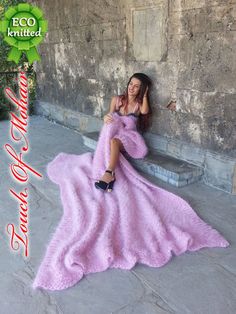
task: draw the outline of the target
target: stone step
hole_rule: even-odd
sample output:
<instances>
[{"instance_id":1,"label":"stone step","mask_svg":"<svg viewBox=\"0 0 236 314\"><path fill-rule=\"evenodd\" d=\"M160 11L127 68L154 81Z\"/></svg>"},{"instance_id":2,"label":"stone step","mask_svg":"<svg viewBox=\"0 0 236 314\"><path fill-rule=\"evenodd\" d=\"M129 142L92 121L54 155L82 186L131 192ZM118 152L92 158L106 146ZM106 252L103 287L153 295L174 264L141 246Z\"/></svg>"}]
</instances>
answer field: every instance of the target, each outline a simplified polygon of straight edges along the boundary
<instances>
[{"instance_id":1,"label":"stone step","mask_svg":"<svg viewBox=\"0 0 236 314\"><path fill-rule=\"evenodd\" d=\"M195 182L201 180L203 173L203 168L192 164L182 160L177 159L159 152L150 150L148 154L145 158L141 159L135 159L131 157L126 153L124 153L125 158L131 163L133 167L158 178L168 183L177 187L181 187ZM95 151L99 135L99 132L91 132L82 134L84 145Z\"/></svg>"}]
</instances>

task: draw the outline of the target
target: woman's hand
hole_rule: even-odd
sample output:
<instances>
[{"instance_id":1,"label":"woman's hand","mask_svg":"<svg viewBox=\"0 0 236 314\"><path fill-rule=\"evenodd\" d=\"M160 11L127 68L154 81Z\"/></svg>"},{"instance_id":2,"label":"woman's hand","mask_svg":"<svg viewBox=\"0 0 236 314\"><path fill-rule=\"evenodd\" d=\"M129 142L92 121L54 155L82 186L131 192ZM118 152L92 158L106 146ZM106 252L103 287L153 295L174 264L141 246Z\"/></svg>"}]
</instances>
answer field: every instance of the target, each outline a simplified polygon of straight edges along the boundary
<instances>
[{"instance_id":1,"label":"woman's hand","mask_svg":"<svg viewBox=\"0 0 236 314\"><path fill-rule=\"evenodd\" d=\"M104 123L108 124L112 122L113 120L113 118L111 114L109 113L105 115L103 121L104 119Z\"/></svg>"},{"instance_id":2,"label":"woman's hand","mask_svg":"<svg viewBox=\"0 0 236 314\"><path fill-rule=\"evenodd\" d=\"M144 96L145 97L147 97L148 89L148 85L145 91Z\"/></svg>"}]
</instances>

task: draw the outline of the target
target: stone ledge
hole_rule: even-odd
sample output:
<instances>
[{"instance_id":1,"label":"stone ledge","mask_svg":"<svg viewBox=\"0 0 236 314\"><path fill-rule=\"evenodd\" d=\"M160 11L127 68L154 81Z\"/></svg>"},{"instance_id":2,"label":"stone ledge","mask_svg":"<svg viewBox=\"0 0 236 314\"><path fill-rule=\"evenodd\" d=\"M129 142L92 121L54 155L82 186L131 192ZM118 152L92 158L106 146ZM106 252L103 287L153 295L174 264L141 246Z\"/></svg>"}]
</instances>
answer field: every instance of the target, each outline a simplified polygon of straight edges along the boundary
<instances>
[{"instance_id":1,"label":"stone ledge","mask_svg":"<svg viewBox=\"0 0 236 314\"><path fill-rule=\"evenodd\" d=\"M148 174L152 175L168 183L177 187L181 187L194 182L201 180L203 173L203 169L199 167L184 161L181 161L175 158L156 152L150 151L146 157L142 159L136 159L132 158L126 153L124 153L125 158L136 168L141 170ZM83 140L85 145L91 149L95 149L96 147L99 135L99 132L89 132L82 135Z\"/></svg>"},{"instance_id":2,"label":"stone ledge","mask_svg":"<svg viewBox=\"0 0 236 314\"><path fill-rule=\"evenodd\" d=\"M103 123L102 122L99 118L88 115L66 108L60 107L62 106L53 105L50 103L39 101L37 101L35 107L35 114L40 115L41 115L50 119L54 120L59 123L67 126L82 132L91 132L96 131L100 129Z\"/></svg>"}]
</instances>

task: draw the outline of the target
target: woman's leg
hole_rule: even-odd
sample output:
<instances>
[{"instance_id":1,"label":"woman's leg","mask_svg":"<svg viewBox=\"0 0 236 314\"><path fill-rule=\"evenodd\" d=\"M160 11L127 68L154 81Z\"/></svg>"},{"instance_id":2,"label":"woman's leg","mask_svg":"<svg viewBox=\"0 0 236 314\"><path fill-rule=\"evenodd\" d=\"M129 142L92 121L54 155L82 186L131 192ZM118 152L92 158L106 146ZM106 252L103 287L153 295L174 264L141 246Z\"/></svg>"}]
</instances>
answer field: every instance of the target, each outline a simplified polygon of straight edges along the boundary
<instances>
[{"instance_id":1,"label":"woman's leg","mask_svg":"<svg viewBox=\"0 0 236 314\"><path fill-rule=\"evenodd\" d=\"M123 144L122 143L119 139L115 138L112 138L110 142L111 153L110 156L109 164L107 168L108 169L114 171L118 161L119 157L120 150L124 150ZM114 177L109 173L105 172L101 180L105 181L107 183L113 180Z\"/></svg>"}]
</instances>

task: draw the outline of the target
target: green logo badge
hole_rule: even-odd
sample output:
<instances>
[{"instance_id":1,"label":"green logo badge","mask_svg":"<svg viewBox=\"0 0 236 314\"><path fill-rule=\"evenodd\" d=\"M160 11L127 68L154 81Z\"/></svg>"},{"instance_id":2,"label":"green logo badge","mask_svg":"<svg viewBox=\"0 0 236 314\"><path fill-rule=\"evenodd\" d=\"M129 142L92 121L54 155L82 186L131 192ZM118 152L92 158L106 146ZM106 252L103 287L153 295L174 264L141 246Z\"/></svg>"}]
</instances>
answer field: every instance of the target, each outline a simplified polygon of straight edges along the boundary
<instances>
[{"instance_id":1,"label":"green logo badge","mask_svg":"<svg viewBox=\"0 0 236 314\"><path fill-rule=\"evenodd\" d=\"M42 10L35 6L26 3L22 3L10 8L5 12L3 21L0 21L0 32L4 33L4 39L12 48L9 53L7 61L14 61L17 65L19 61L23 52L25 53L30 64L38 60L40 61L41 59L36 48L39 43L43 40L48 27L47 21L43 19L43 14Z\"/></svg>"}]
</instances>

